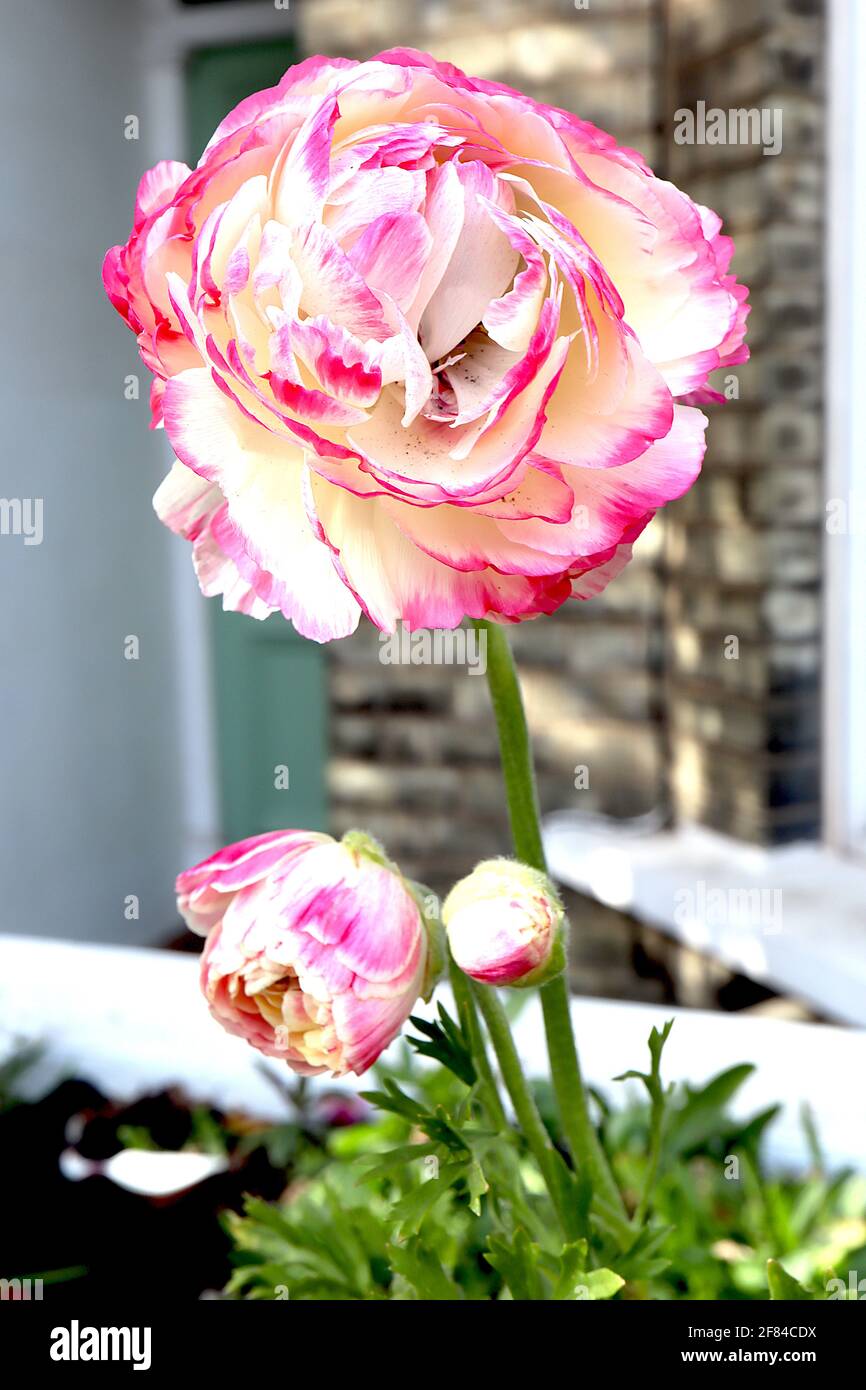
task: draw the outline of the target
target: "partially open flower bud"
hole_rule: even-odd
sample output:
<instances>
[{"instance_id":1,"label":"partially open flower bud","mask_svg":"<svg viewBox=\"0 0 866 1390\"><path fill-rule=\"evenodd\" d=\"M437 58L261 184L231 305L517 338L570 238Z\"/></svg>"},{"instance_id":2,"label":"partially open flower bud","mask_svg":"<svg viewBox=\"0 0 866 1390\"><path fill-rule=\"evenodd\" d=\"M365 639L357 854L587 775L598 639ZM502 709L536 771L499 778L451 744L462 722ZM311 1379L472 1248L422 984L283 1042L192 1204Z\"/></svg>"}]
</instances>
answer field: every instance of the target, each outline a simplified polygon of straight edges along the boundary
<instances>
[{"instance_id":1,"label":"partially open flower bud","mask_svg":"<svg viewBox=\"0 0 866 1390\"><path fill-rule=\"evenodd\" d=\"M563 907L555 888L546 875L523 864L503 859L482 862L452 889L443 907L443 919L453 960L467 974L481 983L522 987L542 984L561 972L565 964L566 921Z\"/></svg>"},{"instance_id":2,"label":"partially open flower bud","mask_svg":"<svg viewBox=\"0 0 866 1390\"><path fill-rule=\"evenodd\" d=\"M418 886L407 881L372 838L354 830L338 843L325 834L299 830L268 833L229 846L177 878L178 906L189 926L207 938L201 960L201 985L212 1013L226 1030L242 1037L264 1054L283 1059L299 1075L363 1073L400 1031L420 995L429 998L440 962L434 922L426 919Z\"/></svg>"}]
</instances>

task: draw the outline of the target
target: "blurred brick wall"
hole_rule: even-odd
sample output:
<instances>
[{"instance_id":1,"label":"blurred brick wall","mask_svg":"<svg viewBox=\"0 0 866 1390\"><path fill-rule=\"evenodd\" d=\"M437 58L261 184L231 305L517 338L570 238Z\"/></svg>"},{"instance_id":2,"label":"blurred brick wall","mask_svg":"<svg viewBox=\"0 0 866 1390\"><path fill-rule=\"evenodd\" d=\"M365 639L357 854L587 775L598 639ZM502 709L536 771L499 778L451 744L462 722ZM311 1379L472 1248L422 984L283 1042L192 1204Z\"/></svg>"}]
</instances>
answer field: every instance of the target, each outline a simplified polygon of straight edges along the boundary
<instances>
[{"instance_id":1,"label":"blurred brick wall","mask_svg":"<svg viewBox=\"0 0 866 1390\"><path fill-rule=\"evenodd\" d=\"M741 394L735 405L710 407L709 445L702 477L690 494L668 510L666 618L671 677L666 693L675 813L746 839L772 843L816 834L819 814L819 641L822 513L821 467L824 0L755 0L747 4L720 4L713 0L670 0L671 53L666 101L676 107L779 108L783 114L781 152L769 156L753 145L670 145L670 175L696 199L718 210L737 245L735 268L751 289L750 362L735 369ZM726 657L726 638L739 640L739 658Z\"/></svg>"},{"instance_id":2,"label":"blurred brick wall","mask_svg":"<svg viewBox=\"0 0 866 1390\"><path fill-rule=\"evenodd\" d=\"M817 714L821 335L820 286L822 10L816 0L592 0L585 11L569 0L517 4L504 0L310 0L298 8L302 50L365 57L384 46L410 45L569 109L604 127L722 214L739 247L734 269L752 287L751 364L738 368L740 401L713 410L705 474L691 494L645 532L632 564L605 594L588 604L573 602L552 618L511 629L535 740L543 810L572 807L627 817L658 807L754 840L810 832L817 816ZM335 832L361 822L379 835L405 868L442 893L479 858L507 848L507 825L485 680L445 666L382 666L376 634L366 624L353 640L331 647L332 747L330 786ZM575 982L583 992L709 1003L729 976L608 910L581 902L573 942ZM784 145L778 157L740 146L676 147L670 137L673 113L701 98L710 104L784 107ZM739 637L739 660L725 660L724 637ZM576 766L588 767L589 788L574 789Z\"/></svg>"}]
</instances>

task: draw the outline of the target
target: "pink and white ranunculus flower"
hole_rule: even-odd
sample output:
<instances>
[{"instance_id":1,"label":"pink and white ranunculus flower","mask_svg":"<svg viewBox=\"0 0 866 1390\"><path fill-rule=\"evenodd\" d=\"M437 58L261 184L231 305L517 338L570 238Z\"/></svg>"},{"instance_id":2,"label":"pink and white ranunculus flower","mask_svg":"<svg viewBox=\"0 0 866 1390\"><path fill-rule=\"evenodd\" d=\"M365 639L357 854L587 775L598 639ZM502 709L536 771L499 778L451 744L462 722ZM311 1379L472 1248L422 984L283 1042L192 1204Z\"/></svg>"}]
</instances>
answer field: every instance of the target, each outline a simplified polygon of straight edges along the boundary
<instances>
[{"instance_id":1,"label":"pink and white ranunculus flower","mask_svg":"<svg viewBox=\"0 0 866 1390\"><path fill-rule=\"evenodd\" d=\"M153 422L165 424L177 461L154 499L160 518L191 542L201 590L259 618L279 609L303 634L321 641L349 634L363 611L382 629L455 626L466 616L514 621L553 611L567 598L593 596L627 562L633 542L659 507L691 486L702 462L706 419L694 403L717 398L707 383L712 369L745 361L746 292L728 271L733 248L716 215L654 175L639 156L583 120L402 48L363 62L314 57L289 70L277 86L243 100L218 127L196 168L163 161L141 179L131 237L108 253L103 271L107 292L138 338L142 358L153 373Z\"/></svg>"},{"instance_id":2,"label":"pink and white ranunculus flower","mask_svg":"<svg viewBox=\"0 0 866 1390\"><path fill-rule=\"evenodd\" d=\"M303 1074L365 1072L401 1029L418 998L431 991L440 962L432 928L422 914L417 894L371 839L354 831L338 843L325 834L290 830L257 836L232 845L177 877L178 907L191 929L207 937L201 961L201 984L213 1016L231 1033L239 1035L263 1053L285 1060L294 1071Z\"/></svg>"}]
</instances>

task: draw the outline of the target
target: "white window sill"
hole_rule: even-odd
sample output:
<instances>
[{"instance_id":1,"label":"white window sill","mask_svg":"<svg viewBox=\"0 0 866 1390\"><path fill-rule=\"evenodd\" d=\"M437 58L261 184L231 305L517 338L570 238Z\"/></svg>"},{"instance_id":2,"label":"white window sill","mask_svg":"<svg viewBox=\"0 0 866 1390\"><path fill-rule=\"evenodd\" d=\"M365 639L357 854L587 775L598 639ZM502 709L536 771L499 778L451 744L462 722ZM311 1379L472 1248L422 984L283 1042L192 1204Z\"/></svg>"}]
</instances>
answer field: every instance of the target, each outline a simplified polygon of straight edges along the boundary
<instances>
[{"instance_id":1,"label":"white window sill","mask_svg":"<svg viewBox=\"0 0 866 1390\"><path fill-rule=\"evenodd\" d=\"M621 910L777 992L796 995L830 1017L849 1023L866 1026L866 863L849 860L822 845L805 843L769 849L746 845L700 827L686 825L672 830L636 829L563 811L546 818L543 835L552 875L562 884Z\"/></svg>"},{"instance_id":2,"label":"white window sill","mask_svg":"<svg viewBox=\"0 0 866 1390\"><path fill-rule=\"evenodd\" d=\"M45 1053L21 1088L27 1096L38 1097L65 1075L88 1079L116 1101L131 1100L167 1086L180 1086L191 1100L280 1122L289 1112L274 1082L287 1087L292 1078L282 1063L266 1060L211 1019L198 990L198 957L165 951L0 935L0 1060L24 1040L41 1041ZM773 1168L806 1170L811 1160L800 1118L802 1104L809 1103L827 1160L833 1170L849 1165L866 1174L866 1107L850 1081L866 1071L866 1033L832 1026L577 997L570 1002L586 1079L613 1100L622 1104L629 1087L635 1096L643 1095L637 1083L612 1083L626 1069L645 1066L649 1031L671 1017L677 1020L662 1061L665 1081L700 1085L735 1063L752 1062L756 1068L733 1100L732 1115L742 1120L778 1102L784 1107L766 1134L766 1158ZM547 1071L544 1031L537 1000L528 1000L515 1023L515 1041L529 1076L541 1076ZM429 1005L418 1004L418 1013L432 1017L440 996L452 1008L449 989L442 987ZM341 1089L368 1090L371 1077L343 1077ZM310 1084L328 1089L335 1083L316 1077ZM22 988L22 982L37 980L38 990Z\"/></svg>"}]
</instances>

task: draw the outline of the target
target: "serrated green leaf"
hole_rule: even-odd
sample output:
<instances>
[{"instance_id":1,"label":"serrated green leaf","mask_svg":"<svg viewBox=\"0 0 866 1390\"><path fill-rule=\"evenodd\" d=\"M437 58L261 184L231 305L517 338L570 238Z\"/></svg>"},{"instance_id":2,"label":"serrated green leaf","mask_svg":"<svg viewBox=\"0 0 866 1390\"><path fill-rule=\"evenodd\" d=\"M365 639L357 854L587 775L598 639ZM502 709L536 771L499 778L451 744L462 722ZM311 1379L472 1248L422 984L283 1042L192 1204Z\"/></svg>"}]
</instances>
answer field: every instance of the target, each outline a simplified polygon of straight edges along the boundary
<instances>
[{"instance_id":1,"label":"serrated green leaf","mask_svg":"<svg viewBox=\"0 0 866 1390\"><path fill-rule=\"evenodd\" d=\"M476 1082L476 1073L470 1046L460 1026L440 1003L438 1010L438 1023L413 1016L409 1020L424 1037L419 1038L409 1035L407 1040L417 1053L430 1057L445 1066L466 1085L471 1087Z\"/></svg>"},{"instance_id":2,"label":"serrated green leaf","mask_svg":"<svg viewBox=\"0 0 866 1390\"><path fill-rule=\"evenodd\" d=\"M437 1156L441 1150L441 1145L433 1142L397 1146L383 1155L371 1154L360 1156L358 1160L359 1165L366 1170L362 1174L360 1180L364 1182L377 1181L407 1167L413 1162L428 1156Z\"/></svg>"},{"instance_id":3,"label":"serrated green leaf","mask_svg":"<svg viewBox=\"0 0 866 1390\"><path fill-rule=\"evenodd\" d=\"M789 1274L777 1260L771 1259L767 1261L767 1276L771 1301L814 1301L814 1295L806 1290L794 1277Z\"/></svg>"},{"instance_id":4,"label":"serrated green leaf","mask_svg":"<svg viewBox=\"0 0 866 1390\"><path fill-rule=\"evenodd\" d=\"M547 1298L547 1287L538 1265L540 1248L531 1242L523 1228L517 1230L511 1241L503 1236L490 1236L485 1256L488 1262L501 1276L514 1299L520 1301L541 1301Z\"/></svg>"},{"instance_id":5,"label":"serrated green leaf","mask_svg":"<svg viewBox=\"0 0 866 1390\"><path fill-rule=\"evenodd\" d=\"M391 1210L391 1217L399 1234L415 1233L438 1201L448 1194L456 1181L466 1176L469 1165L464 1161L459 1161L446 1164L440 1166L438 1175L422 1182L398 1201Z\"/></svg>"},{"instance_id":6,"label":"serrated green leaf","mask_svg":"<svg viewBox=\"0 0 866 1390\"><path fill-rule=\"evenodd\" d=\"M446 1272L439 1258L425 1245L418 1235L411 1237L404 1243L390 1245L388 1252L393 1267L412 1287L422 1299L436 1301L456 1301L464 1298L461 1289Z\"/></svg>"},{"instance_id":7,"label":"serrated green leaf","mask_svg":"<svg viewBox=\"0 0 866 1390\"><path fill-rule=\"evenodd\" d=\"M469 1194L469 1208L478 1217L481 1213L481 1198L489 1191L489 1185L479 1162L474 1159L468 1164L466 1175L466 1181Z\"/></svg>"}]
</instances>

